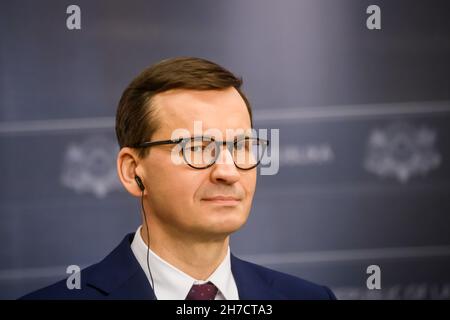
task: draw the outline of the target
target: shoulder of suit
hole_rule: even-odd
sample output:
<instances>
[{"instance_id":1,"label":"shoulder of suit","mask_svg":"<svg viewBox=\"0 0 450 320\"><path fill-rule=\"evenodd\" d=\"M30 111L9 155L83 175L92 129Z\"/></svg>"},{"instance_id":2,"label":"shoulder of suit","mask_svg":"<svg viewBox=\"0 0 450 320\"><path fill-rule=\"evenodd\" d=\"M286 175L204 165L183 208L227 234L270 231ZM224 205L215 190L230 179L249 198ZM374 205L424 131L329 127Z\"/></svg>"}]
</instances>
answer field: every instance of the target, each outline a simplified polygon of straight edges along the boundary
<instances>
[{"instance_id":1,"label":"shoulder of suit","mask_svg":"<svg viewBox=\"0 0 450 320\"><path fill-rule=\"evenodd\" d=\"M241 263L245 264L249 268L270 286L288 299L317 299L332 300L337 299L333 293L328 287L311 282L302 278L278 271L253 263L239 259Z\"/></svg>"},{"instance_id":2,"label":"shoulder of suit","mask_svg":"<svg viewBox=\"0 0 450 320\"><path fill-rule=\"evenodd\" d=\"M105 269L105 262L112 257L123 256L124 252L122 248L126 248L126 244L131 242L131 241L135 234L127 234L120 244L113 250L101 261L81 270L81 288L69 289L67 285L67 278L59 281L51 285L30 293L18 299L36 300L45 299L100 299L104 299L107 294L100 289L89 285L87 280L92 276L94 277L99 274L103 276ZM131 249L129 249L130 253Z\"/></svg>"},{"instance_id":3,"label":"shoulder of suit","mask_svg":"<svg viewBox=\"0 0 450 320\"><path fill-rule=\"evenodd\" d=\"M98 263L81 270L81 285L80 289L75 288L69 289L67 285L67 278L66 278L46 287L40 289L30 293L18 299L21 300L32 300L53 299L57 300L84 299L91 299L100 298L104 296L101 291L88 285L85 280L90 272L95 269Z\"/></svg>"}]
</instances>

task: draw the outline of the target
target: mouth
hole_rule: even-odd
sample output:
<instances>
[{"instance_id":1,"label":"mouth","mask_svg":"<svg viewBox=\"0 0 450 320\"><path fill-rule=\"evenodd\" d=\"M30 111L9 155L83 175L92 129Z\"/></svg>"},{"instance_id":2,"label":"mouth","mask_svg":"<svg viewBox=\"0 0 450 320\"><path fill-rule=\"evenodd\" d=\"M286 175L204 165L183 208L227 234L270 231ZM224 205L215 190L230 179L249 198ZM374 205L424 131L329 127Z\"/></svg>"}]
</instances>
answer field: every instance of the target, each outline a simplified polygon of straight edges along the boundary
<instances>
[{"instance_id":1,"label":"mouth","mask_svg":"<svg viewBox=\"0 0 450 320\"><path fill-rule=\"evenodd\" d=\"M205 198L201 200L205 202L206 203L218 205L230 206L234 206L238 205L241 201L239 198L231 196L214 196L216 197Z\"/></svg>"}]
</instances>

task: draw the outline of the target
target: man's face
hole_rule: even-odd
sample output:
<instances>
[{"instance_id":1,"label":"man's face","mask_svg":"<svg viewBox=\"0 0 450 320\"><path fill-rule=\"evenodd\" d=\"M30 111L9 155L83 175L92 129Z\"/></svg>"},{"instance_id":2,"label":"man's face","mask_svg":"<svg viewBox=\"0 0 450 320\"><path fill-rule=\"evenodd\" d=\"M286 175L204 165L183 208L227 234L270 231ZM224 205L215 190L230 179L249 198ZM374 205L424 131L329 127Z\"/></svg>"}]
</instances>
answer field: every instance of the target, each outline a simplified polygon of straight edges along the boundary
<instances>
[{"instance_id":1,"label":"man's face","mask_svg":"<svg viewBox=\"0 0 450 320\"><path fill-rule=\"evenodd\" d=\"M208 169L194 169L184 163L178 165L171 160L172 145L151 147L149 154L142 163L146 188L148 192L146 199L152 213L153 223L178 234L190 234L206 239L226 236L240 228L246 221L249 214L256 184L256 169L241 170L236 167L230 154L226 147L221 148L218 161ZM220 131L222 135L219 140L232 140L226 130L247 130L251 128L250 118L245 102L234 87L223 90L213 90L201 91L176 89L156 95L153 100L153 106L157 111L160 127L152 137L152 141L171 139L173 130L184 128L190 132L190 136L194 136L194 121L201 121L203 131L213 128ZM237 200L211 200L219 196L235 198Z\"/></svg>"}]
</instances>

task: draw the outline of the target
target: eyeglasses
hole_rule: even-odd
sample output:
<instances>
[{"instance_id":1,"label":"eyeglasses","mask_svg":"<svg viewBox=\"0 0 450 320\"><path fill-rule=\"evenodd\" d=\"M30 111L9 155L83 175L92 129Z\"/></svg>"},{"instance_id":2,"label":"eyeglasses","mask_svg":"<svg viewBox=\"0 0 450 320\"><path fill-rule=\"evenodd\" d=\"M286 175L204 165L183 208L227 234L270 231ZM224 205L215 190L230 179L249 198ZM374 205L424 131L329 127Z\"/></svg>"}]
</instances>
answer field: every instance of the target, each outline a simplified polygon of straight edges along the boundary
<instances>
[{"instance_id":1,"label":"eyeglasses","mask_svg":"<svg viewBox=\"0 0 450 320\"><path fill-rule=\"evenodd\" d=\"M269 144L268 140L250 137L246 136L242 137L237 137L232 141L216 141L213 137L201 136L195 137L181 138L173 140L166 140L145 142L132 146L134 148L145 148L160 145L176 144L179 145L179 151L187 165L195 169L205 169L213 165L219 157L222 146L226 146L233 158L234 163L238 169L249 170L258 166Z\"/></svg>"}]
</instances>

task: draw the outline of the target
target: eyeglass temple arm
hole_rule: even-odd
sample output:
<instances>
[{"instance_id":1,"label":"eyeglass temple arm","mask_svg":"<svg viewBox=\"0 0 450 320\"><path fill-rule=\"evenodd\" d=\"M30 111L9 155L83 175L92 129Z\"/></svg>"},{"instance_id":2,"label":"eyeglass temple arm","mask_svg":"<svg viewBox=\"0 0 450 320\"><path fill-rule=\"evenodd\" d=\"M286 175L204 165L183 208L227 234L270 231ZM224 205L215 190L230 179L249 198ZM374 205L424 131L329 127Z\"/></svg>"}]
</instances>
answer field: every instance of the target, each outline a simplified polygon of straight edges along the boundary
<instances>
[{"instance_id":1,"label":"eyeglass temple arm","mask_svg":"<svg viewBox=\"0 0 450 320\"><path fill-rule=\"evenodd\" d=\"M141 148L153 146L159 145L172 144L176 144L182 141L182 138L174 140L149 141L145 142L132 146L135 148Z\"/></svg>"}]
</instances>

